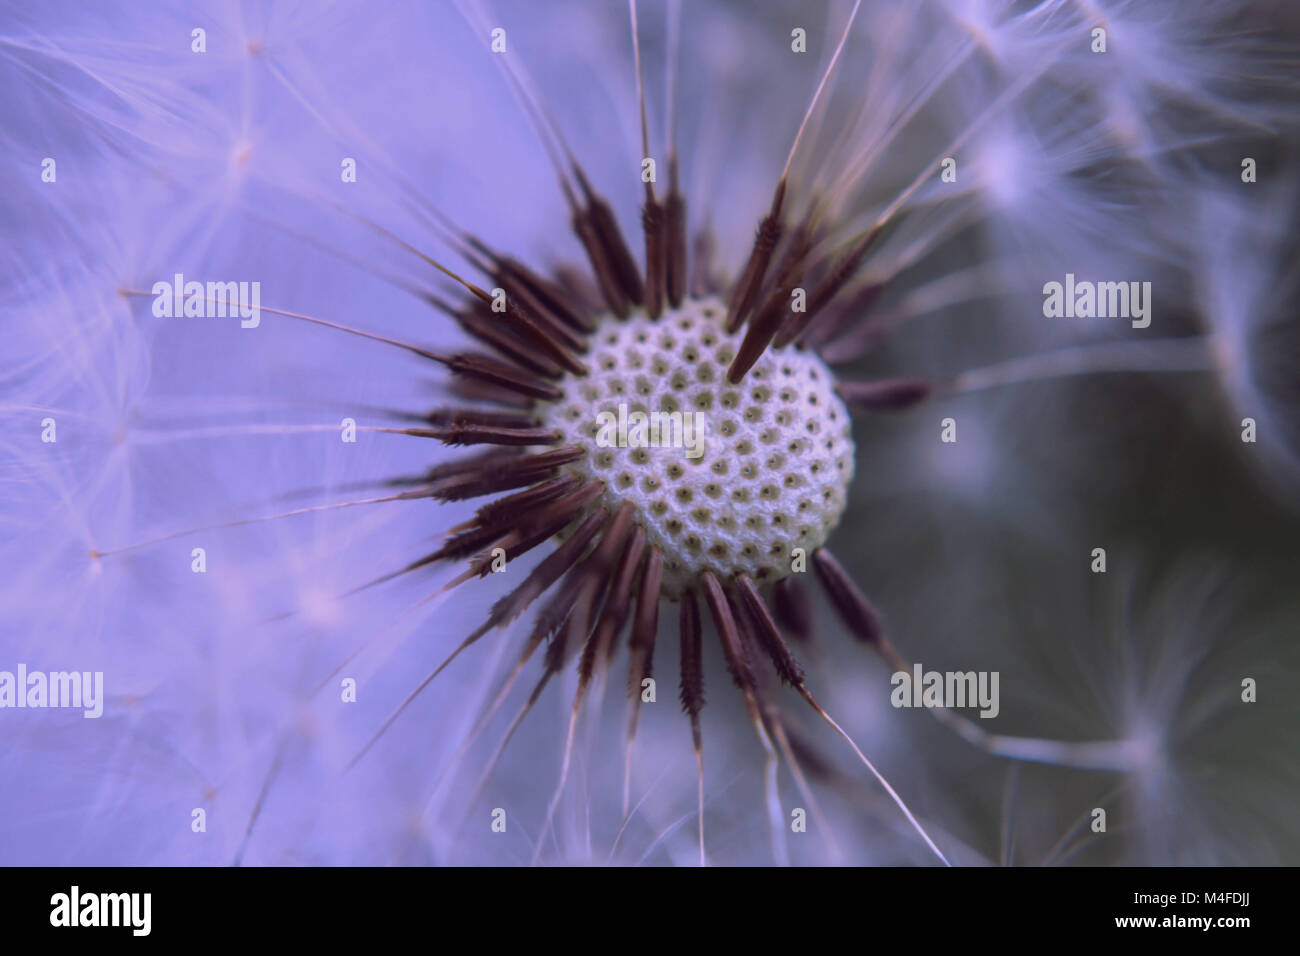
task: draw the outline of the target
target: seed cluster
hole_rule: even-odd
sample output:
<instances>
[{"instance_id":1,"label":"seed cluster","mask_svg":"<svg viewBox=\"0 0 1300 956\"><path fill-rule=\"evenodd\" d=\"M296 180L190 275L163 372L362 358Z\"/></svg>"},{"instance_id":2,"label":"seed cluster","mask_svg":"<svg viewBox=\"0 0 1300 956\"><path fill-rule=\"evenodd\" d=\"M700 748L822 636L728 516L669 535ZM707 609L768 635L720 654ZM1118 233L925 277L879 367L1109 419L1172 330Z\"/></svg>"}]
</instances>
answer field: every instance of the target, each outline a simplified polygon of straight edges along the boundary
<instances>
[{"instance_id":1,"label":"seed cluster","mask_svg":"<svg viewBox=\"0 0 1300 956\"><path fill-rule=\"evenodd\" d=\"M607 485L602 502L613 511L630 500L650 542L664 552L664 594L675 599L704 569L724 578L741 571L760 581L777 581L791 572L792 548L810 551L822 545L842 513L855 461L848 411L833 390L832 373L816 355L791 348L768 350L739 385L728 383L725 375L744 334L724 331L725 305L716 299L689 300L654 321L637 315L623 322L608 316L593 333L588 375L563 379L564 397L543 407L544 425L563 434L563 444L585 447L588 454L565 468L585 479L600 479ZM649 426L658 418L658 433Z\"/></svg>"}]
</instances>

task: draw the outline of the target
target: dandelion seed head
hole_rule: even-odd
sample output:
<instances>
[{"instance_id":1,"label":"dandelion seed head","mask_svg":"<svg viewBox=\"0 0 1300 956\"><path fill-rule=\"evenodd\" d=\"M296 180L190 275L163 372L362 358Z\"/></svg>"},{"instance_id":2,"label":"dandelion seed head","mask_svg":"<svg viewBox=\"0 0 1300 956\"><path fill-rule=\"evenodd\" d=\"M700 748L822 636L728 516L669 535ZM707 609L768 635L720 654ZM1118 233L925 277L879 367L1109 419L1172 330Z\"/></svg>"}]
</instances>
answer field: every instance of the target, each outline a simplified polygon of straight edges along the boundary
<instances>
[{"instance_id":1,"label":"dandelion seed head","mask_svg":"<svg viewBox=\"0 0 1300 956\"><path fill-rule=\"evenodd\" d=\"M565 396L517 413L585 452L550 479L605 484L579 511L502 508L476 547L638 504L632 537L600 567L575 564L508 622L500 620L388 729L396 705L481 621L489 598L514 593L573 525L510 560L508 572L436 592L465 557L356 590L440 546L428 540L495 502L410 500L286 517L300 497L333 503L371 482L414 481L455 454L377 427L383 409L421 420L433 389L411 360L269 315L255 333L217 322L159 321L121 292L173 276L261 280L268 303L440 350L460 347L457 332L405 298L407 288L454 288L357 222L368 220L464 273L446 219L576 294L565 278L583 247L556 225L570 217L502 65L521 69L623 226L638 220L640 158L678 159L691 239L708 234L699 289L724 290L735 281L850 3L810 12L793 2L683 5L681 36L651 3L639 15L650 134L641 146L625 9L585 2L401 5L387 11L289 1L265 8L224 2L86 11L64 2L17 12L0 54L7 89L5 231L17 427L4 437L7 537L7 661L108 670L115 701L93 737L25 723L0 761L0 776L38 781L0 799L0 843L31 862L510 862L674 862L699 862L695 817L707 818L709 862L768 862L753 730L742 695L725 694L718 619L729 613L755 677L746 694L784 721L814 789L841 797L825 807L847 862L921 862L926 854L891 802L777 700L784 656L735 574L769 583L789 572L792 546L814 552L835 526L902 656L932 666L1003 668L1008 701L996 733L1059 723L1069 739L1122 737L1140 769L1124 774L1156 831L1124 856L1143 863L1222 853L1185 833L1232 833L1206 807L1242 788L1222 774L1252 730L1245 706L1217 734L1198 717L1177 652L1162 656L1154 676L1123 652L1165 632L1138 629L1105 653L1105 679L1120 691L1093 708L1057 635L1077 619L1033 595L1057 573L1077 588L1084 546L1105 545L1123 562L1102 521L1131 471L1081 413L1100 391L1093 378L944 397L897 418L864 420L861 469L830 374L814 353L770 348L737 387L742 403L725 409L727 359L687 359L700 327L663 349L664 372L631 366L637 330L668 334L684 312L597 322L575 355L590 373L548 378ZM1042 321L1038 289L1065 274L1156 280L1159 328L1174 320L1164 263L1199 269L1196 308L1211 324L1232 403L1260 421L1260 453L1297 434L1289 379L1272 256L1255 255L1232 160L1223 202L1186 229L1186 147L1279 119L1267 89L1236 98L1248 52L1268 50L1206 2L939 0L865 5L791 164L783 234L754 307L786 301L781 270L804 225L813 223L809 286L898 198L880 240L820 319L829 336L850 336L876 319L878 373L937 381L1113 330L1098 324ZM1003 774L999 764L888 704L886 675L833 641L835 608L825 605L797 649L815 690L959 863L958 841L994 856L957 804ZM697 771L668 686L690 647L643 613L689 589L701 606L707 769ZM705 413L707 453L597 446L590 431L598 412L637 406L643 373L645 410ZM610 757L624 729L600 694L621 683L622 655L661 684L628 757L630 807ZM540 820L572 701L582 704L572 768L547 834ZM793 402L748 400L786 355L800 386ZM512 711L554 675L498 767L488 766ZM1241 820L1282 820L1278 784L1236 804ZM833 450L781 443L834 409ZM808 524L773 525L812 488L830 494ZM551 654L520 654L553 605L578 625L535 632ZM998 557L1034 540L1053 547L1025 568ZM1080 801L1067 780L1022 815ZM823 860L818 836L790 840L795 861ZM593 684L582 699L574 662L589 646ZM489 27L509 29L508 55L485 54ZM207 809L210 839L196 839L186 825L195 807ZM486 810L507 807L509 833L488 833ZM1241 842L1242 859L1272 859L1289 852ZM59 444L37 443L43 416L58 418ZM59 160L58 185L35 178L44 155ZM888 284L875 310L855 306L861 290ZM378 727L384 744L353 771L353 760ZM708 605L698 586L703 574L730 593ZM343 415L359 422L356 444L331 433ZM1260 220L1269 254L1286 223ZM1088 49L1096 25L1110 32L1105 55ZM808 56L791 49L792 27L807 29ZM854 469L859 510L841 513ZM641 599L652 556L667 563ZM207 549L208 571L192 571L193 547ZM1278 752L1260 741L1253 775ZM957 179L941 179L935 163L952 156ZM190 48L197 25L207 29L207 53ZM475 730L500 689L503 709ZM1239 641L1233 617L1215 635ZM814 629L832 657L818 665ZM996 256L974 263L983 236ZM519 685L499 682L519 660Z\"/></svg>"},{"instance_id":2,"label":"dandelion seed head","mask_svg":"<svg viewBox=\"0 0 1300 956\"><path fill-rule=\"evenodd\" d=\"M651 543L664 551L664 593L675 598L706 569L725 579L742 572L762 581L776 581L790 573L792 548L808 553L822 545L842 514L854 466L850 416L834 391L832 373L816 355L791 348L769 350L739 384L728 381L727 372L745 336L724 329L725 304L714 298L686 302L657 319L607 320L594 332L589 375L567 379L564 396L542 412L546 425L564 435L564 444L584 447L588 453L568 468L583 479L605 482L604 498L611 512L631 501ZM621 447L609 447L619 422L621 405L631 424ZM658 429L638 444L633 414ZM682 428L667 424L681 412Z\"/></svg>"}]
</instances>

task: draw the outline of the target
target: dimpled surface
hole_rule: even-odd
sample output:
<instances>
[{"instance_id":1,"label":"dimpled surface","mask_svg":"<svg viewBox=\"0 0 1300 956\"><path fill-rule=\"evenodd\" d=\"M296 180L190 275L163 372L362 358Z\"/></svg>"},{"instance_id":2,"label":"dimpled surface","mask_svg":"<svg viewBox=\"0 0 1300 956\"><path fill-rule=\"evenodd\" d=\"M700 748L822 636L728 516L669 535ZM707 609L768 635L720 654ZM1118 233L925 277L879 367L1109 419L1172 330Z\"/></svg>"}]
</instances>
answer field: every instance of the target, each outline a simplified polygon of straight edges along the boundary
<instances>
[{"instance_id":1,"label":"dimpled surface","mask_svg":"<svg viewBox=\"0 0 1300 956\"><path fill-rule=\"evenodd\" d=\"M833 389L833 375L814 354L790 348L766 351L738 386L727 383L725 375L745 332L729 335L724 331L725 305L716 299L689 300L653 321L638 315L622 321L608 316L592 335L588 376L565 378L563 398L542 408L544 422L564 435L564 443L586 447L589 455L565 468L582 477L606 482L601 502L613 512L630 501L650 543L664 551L664 595L676 599L702 570L711 570L722 580L742 571L761 581L775 581L791 573L792 548L809 553L823 543L842 513L855 462L849 415ZM682 423L703 427L702 454L691 458L693 430L673 427L673 434L645 434L639 444L636 428L629 427L621 443L616 426L622 404L629 426L636 420L633 413L683 413Z\"/></svg>"}]
</instances>

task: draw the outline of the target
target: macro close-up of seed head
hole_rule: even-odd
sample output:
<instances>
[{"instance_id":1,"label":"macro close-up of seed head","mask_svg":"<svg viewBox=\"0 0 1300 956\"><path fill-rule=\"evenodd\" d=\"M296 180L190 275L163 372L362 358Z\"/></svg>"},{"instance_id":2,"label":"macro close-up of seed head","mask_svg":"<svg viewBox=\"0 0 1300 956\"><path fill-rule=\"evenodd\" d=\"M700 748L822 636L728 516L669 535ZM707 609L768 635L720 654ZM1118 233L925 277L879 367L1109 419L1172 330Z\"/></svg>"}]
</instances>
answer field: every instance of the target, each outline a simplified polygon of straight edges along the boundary
<instances>
[{"instance_id":1,"label":"macro close-up of seed head","mask_svg":"<svg viewBox=\"0 0 1300 956\"><path fill-rule=\"evenodd\" d=\"M565 468L589 481L604 482L602 501L613 510L630 501L651 545L664 552L664 592L676 599L705 568L723 577L742 572L760 581L776 581L790 574L792 547L808 553L824 544L844 508L853 469L853 445L848 412L833 389L831 371L816 356L791 349L769 352L739 384L726 377L742 337L726 331L720 299L689 300L655 320L607 320L595 331L588 375L563 381L565 396L540 412L543 423L561 436L560 444L584 448L586 456Z\"/></svg>"},{"instance_id":2,"label":"macro close-up of seed head","mask_svg":"<svg viewBox=\"0 0 1300 956\"><path fill-rule=\"evenodd\" d=\"M44 865L1263 865L1300 863L1297 655L1300 410L1297 298L1300 17L1281 2L1066 0L392 2L375 5L228 0L142 6L61 2L1 6L5 259L3 623L0 627L0 775L34 783L0 792L0 861Z\"/></svg>"}]
</instances>

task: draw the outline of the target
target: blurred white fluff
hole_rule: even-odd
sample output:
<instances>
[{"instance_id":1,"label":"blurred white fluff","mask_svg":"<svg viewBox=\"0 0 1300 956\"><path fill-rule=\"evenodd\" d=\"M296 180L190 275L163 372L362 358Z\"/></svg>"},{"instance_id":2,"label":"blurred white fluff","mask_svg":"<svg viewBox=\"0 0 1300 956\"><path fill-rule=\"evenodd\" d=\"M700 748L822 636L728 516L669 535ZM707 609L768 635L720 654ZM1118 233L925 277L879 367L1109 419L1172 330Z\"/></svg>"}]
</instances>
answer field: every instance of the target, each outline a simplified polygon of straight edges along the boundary
<instances>
[{"instance_id":1,"label":"blurred white fluff","mask_svg":"<svg viewBox=\"0 0 1300 956\"><path fill-rule=\"evenodd\" d=\"M1223 185L1208 182L1196 192L1192 211L1194 232L1192 277L1198 314L1214 341L1220 386L1237 416L1224 427L1230 440L1239 440L1247 417L1256 423L1256 443L1245 446L1255 453L1248 456L1282 503L1296 505L1294 490L1300 482L1300 389L1294 361L1300 350L1300 333L1294 309L1300 289L1300 271L1296 266L1296 177L1283 170L1268 170L1269 183Z\"/></svg>"}]
</instances>

